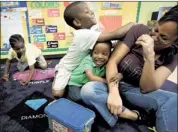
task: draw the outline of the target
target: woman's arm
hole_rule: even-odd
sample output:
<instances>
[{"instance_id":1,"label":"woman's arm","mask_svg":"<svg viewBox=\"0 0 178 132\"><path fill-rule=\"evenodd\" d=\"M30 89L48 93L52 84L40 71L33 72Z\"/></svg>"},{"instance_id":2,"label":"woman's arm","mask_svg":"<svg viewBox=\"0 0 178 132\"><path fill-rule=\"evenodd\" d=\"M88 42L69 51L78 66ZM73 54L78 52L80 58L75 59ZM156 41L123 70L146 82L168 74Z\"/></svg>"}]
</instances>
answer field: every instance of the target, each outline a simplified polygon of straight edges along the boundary
<instances>
[{"instance_id":1,"label":"woman's arm","mask_svg":"<svg viewBox=\"0 0 178 132\"><path fill-rule=\"evenodd\" d=\"M150 92L156 90L160 88L161 86L169 76L172 73L167 67L163 66L160 67L155 70L155 66L154 61L153 62L154 56L153 58L147 59L145 61L141 77L140 82L140 84L141 92L144 93Z\"/></svg>"},{"instance_id":2,"label":"woman's arm","mask_svg":"<svg viewBox=\"0 0 178 132\"><path fill-rule=\"evenodd\" d=\"M137 41L136 43L142 45L145 59L145 61L142 72L140 80L140 84L141 92L145 93L153 91L159 89L161 86L171 73L171 72L167 67L163 66L159 67L160 68L155 69L155 59L154 44L154 40L148 35L142 35Z\"/></svg>"},{"instance_id":3,"label":"woman's arm","mask_svg":"<svg viewBox=\"0 0 178 132\"><path fill-rule=\"evenodd\" d=\"M112 83L117 79L115 78L119 79L118 76L118 71L117 66L120 62L130 50L124 43L120 43L119 41L120 44L118 44L112 53L112 54L107 64L106 71L106 77L108 82L109 92L111 91L112 93Z\"/></svg>"},{"instance_id":4,"label":"woman's arm","mask_svg":"<svg viewBox=\"0 0 178 132\"><path fill-rule=\"evenodd\" d=\"M122 79L122 75L118 73L117 66L124 57L130 50L124 43L120 43L122 44L117 45L112 54L107 65L106 70L106 76L108 84L109 92L107 103L108 108L111 112L112 113L116 115L120 114L122 110L122 101L119 93L118 86L119 81Z\"/></svg>"},{"instance_id":5,"label":"woman's arm","mask_svg":"<svg viewBox=\"0 0 178 132\"><path fill-rule=\"evenodd\" d=\"M106 79L103 78L98 76L94 75L91 70L86 70L85 73L87 77L90 81L98 81L102 82L107 83Z\"/></svg>"},{"instance_id":6,"label":"woman's arm","mask_svg":"<svg viewBox=\"0 0 178 132\"><path fill-rule=\"evenodd\" d=\"M149 30L150 29L146 26L141 24L133 26L131 29L130 29L121 43L116 45L116 46L107 65L106 72L106 76L108 84L109 92L108 98L107 102L108 108L111 112L112 113L116 115L120 114L122 110L122 101L119 93L118 86L119 81L122 79L122 74L119 74L117 68L117 66L125 56L129 53L130 49L134 46L136 41L138 37L144 33L147 33Z\"/></svg>"}]
</instances>

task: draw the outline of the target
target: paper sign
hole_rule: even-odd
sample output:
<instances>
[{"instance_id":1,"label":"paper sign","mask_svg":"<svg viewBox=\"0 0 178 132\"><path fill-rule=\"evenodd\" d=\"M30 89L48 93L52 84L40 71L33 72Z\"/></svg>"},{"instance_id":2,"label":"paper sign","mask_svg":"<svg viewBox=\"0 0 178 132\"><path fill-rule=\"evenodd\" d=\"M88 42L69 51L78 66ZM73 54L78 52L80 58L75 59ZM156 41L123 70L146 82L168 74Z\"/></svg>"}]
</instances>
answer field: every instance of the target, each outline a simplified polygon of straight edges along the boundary
<instances>
[{"instance_id":1,"label":"paper sign","mask_svg":"<svg viewBox=\"0 0 178 132\"><path fill-rule=\"evenodd\" d=\"M7 51L11 48L10 44L6 43L5 44L4 42L3 47L0 47L1 51Z\"/></svg>"},{"instance_id":2,"label":"paper sign","mask_svg":"<svg viewBox=\"0 0 178 132\"><path fill-rule=\"evenodd\" d=\"M40 18L38 19L32 19L32 24L35 25L41 25L41 26L45 25L44 21L45 20Z\"/></svg>"},{"instance_id":3,"label":"paper sign","mask_svg":"<svg viewBox=\"0 0 178 132\"><path fill-rule=\"evenodd\" d=\"M40 49L43 50L44 48L44 47L43 43L33 43L33 45L34 45Z\"/></svg>"},{"instance_id":4,"label":"paper sign","mask_svg":"<svg viewBox=\"0 0 178 132\"><path fill-rule=\"evenodd\" d=\"M58 41L47 41L47 48L58 48Z\"/></svg>"},{"instance_id":5,"label":"paper sign","mask_svg":"<svg viewBox=\"0 0 178 132\"><path fill-rule=\"evenodd\" d=\"M30 4L29 5L31 9L40 9L49 8L47 9L52 8L59 8L60 4L60 2L58 1L30 1L32 2L29 1Z\"/></svg>"},{"instance_id":6,"label":"paper sign","mask_svg":"<svg viewBox=\"0 0 178 132\"><path fill-rule=\"evenodd\" d=\"M118 2L102 2L102 9L120 9L121 8L121 4Z\"/></svg>"},{"instance_id":7,"label":"paper sign","mask_svg":"<svg viewBox=\"0 0 178 132\"><path fill-rule=\"evenodd\" d=\"M65 40L65 33L54 33L54 40Z\"/></svg>"},{"instance_id":8,"label":"paper sign","mask_svg":"<svg viewBox=\"0 0 178 132\"><path fill-rule=\"evenodd\" d=\"M15 7L19 7L19 2L16 1L16 2L11 1L13 2L10 1L8 2L1 2L1 7L3 8L4 7L8 8L12 7L10 8Z\"/></svg>"},{"instance_id":9,"label":"paper sign","mask_svg":"<svg viewBox=\"0 0 178 132\"><path fill-rule=\"evenodd\" d=\"M48 17L59 17L59 9L48 9Z\"/></svg>"},{"instance_id":10,"label":"paper sign","mask_svg":"<svg viewBox=\"0 0 178 132\"><path fill-rule=\"evenodd\" d=\"M34 42L45 42L46 40L46 38L44 34L40 34L42 35L35 35L33 36L34 40Z\"/></svg>"},{"instance_id":11,"label":"paper sign","mask_svg":"<svg viewBox=\"0 0 178 132\"><path fill-rule=\"evenodd\" d=\"M63 2L65 7L66 7L70 4L72 3L68 1L65 1Z\"/></svg>"},{"instance_id":12,"label":"paper sign","mask_svg":"<svg viewBox=\"0 0 178 132\"><path fill-rule=\"evenodd\" d=\"M56 33L57 31L57 26L51 25L47 25L46 28L46 33Z\"/></svg>"},{"instance_id":13,"label":"paper sign","mask_svg":"<svg viewBox=\"0 0 178 132\"><path fill-rule=\"evenodd\" d=\"M122 16L101 16L100 15L99 20L105 28L104 32L111 32L117 28L122 26Z\"/></svg>"},{"instance_id":14,"label":"paper sign","mask_svg":"<svg viewBox=\"0 0 178 132\"><path fill-rule=\"evenodd\" d=\"M29 16L31 18L41 18L42 16L42 11L39 9L31 9L33 10L28 10Z\"/></svg>"},{"instance_id":15,"label":"paper sign","mask_svg":"<svg viewBox=\"0 0 178 132\"><path fill-rule=\"evenodd\" d=\"M1 12L1 48L8 49L9 45L10 47L9 43L9 39L11 35L19 33L17 34L19 34L23 36L24 38L24 32L23 27L22 25L23 21L22 17L21 12Z\"/></svg>"},{"instance_id":16,"label":"paper sign","mask_svg":"<svg viewBox=\"0 0 178 132\"><path fill-rule=\"evenodd\" d=\"M42 34L42 27L40 26L33 26L31 27L30 28L30 33L33 34Z\"/></svg>"},{"instance_id":17,"label":"paper sign","mask_svg":"<svg viewBox=\"0 0 178 132\"><path fill-rule=\"evenodd\" d=\"M26 7L23 7L19 8L10 8L2 9L2 12L14 12L27 11L27 8Z\"/></svg>"}]
</instances>

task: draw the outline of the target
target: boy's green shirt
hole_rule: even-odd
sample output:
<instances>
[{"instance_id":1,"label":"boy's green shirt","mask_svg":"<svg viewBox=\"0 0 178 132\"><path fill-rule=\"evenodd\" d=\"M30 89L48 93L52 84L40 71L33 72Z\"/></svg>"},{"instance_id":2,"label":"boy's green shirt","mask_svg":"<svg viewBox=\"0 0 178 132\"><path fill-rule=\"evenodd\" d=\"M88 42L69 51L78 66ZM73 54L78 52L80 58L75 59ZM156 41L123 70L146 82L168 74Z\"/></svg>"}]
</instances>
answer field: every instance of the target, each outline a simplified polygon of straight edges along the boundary
<instances>
[{"instance_id":1,"label":"boy's green shirt","mask_svg":"<svg viewBox=\"0 0 178 132\"><path fill-rule=\"evenodd\" d=\"M85 57L77 68L73 70L69 81L68 85L83 86L85 83L89 82L89 80L86 75L85 72L87 70L91 70L94 75L102 77L105 75L105 67L106 67L105 65L101 67L96 66L96 65L93 61L91 56L89 53L89 55Z\"/></svg>"}]
</instances>

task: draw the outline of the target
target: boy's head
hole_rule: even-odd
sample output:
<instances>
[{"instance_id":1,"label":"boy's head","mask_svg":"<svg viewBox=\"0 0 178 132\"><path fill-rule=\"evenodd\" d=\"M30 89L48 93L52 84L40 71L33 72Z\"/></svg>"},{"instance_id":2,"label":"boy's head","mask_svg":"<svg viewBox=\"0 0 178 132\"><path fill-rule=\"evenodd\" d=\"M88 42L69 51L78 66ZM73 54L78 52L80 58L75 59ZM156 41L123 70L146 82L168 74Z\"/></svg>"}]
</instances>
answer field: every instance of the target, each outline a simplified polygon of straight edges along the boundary
<instances>
[{"instance_id":1,"label":"boy's head","mask_svg":"<svg viewBox=\"0 0 178 132\"><path fill-rule=\"evenodd\" d=\"M111 42L104 42L100 43L96 43L92 51L92 58L94 62L97 66L102 66L106 64L109 59L111 52L112 45Z\"/></svg>"},{"instance_id":2,"label":"boy's head","mask_svg":"<svg viewBox=\"0 0 178 132\"><path fill-rule=\"evenodd\" d=\"M13 49L13 51L14 49L16 53L23 53L25 51L24 38L19 34L15 34L11 36L10 35L9 42L10 44Z\"/></svg>"},{"instance_id":3,"label":"boy's head","mask_svg":"<svg viewBox=\"0 0 178 132\"><path fill-rule=\"evenodd\" d=\"M94 25L96 24L96 19L94 14L93 11L90 10L87 4L88 3L82 2L74 2L72 3L68 6L66 8L64 12L64 18L67 24L72 27L76 29L89 29Z\"/></svg>"}]
</instances>

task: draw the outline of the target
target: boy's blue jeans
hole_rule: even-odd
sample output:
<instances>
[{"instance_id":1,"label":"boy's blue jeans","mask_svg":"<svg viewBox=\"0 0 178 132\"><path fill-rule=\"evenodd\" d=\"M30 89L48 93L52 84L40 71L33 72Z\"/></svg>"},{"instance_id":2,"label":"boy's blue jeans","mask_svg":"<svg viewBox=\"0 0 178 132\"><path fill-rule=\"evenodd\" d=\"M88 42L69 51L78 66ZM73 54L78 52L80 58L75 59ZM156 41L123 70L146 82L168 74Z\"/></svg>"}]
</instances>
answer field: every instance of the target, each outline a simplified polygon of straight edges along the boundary
<instances>
[{"instance_id":1,"label":"boy's blue jeans","mask_svg":"<svg viewBox=\"0 0 178 132\"><path fill-rule=\"evenodd\" d=\"M158 90L145 94L140 93L140 89L124 82L120 82L119 91L120 89L120 94L131 104L146 110L146 111L150 110L154 110L155 111L156 119L156 128L158 132L177 132L177 94L175 93L162 90ZM114 126L118 118L118 117L110 113L107 107L108 88L107 87L105 83L99 82L93 81L95 82L89 82L82 87L81 92L81 96L83 101L87 104L96 108L101 115L102 115L105 120L111 127Z\"/></svg>"}]
</instances>

